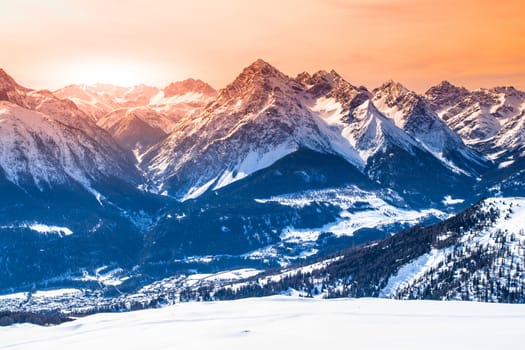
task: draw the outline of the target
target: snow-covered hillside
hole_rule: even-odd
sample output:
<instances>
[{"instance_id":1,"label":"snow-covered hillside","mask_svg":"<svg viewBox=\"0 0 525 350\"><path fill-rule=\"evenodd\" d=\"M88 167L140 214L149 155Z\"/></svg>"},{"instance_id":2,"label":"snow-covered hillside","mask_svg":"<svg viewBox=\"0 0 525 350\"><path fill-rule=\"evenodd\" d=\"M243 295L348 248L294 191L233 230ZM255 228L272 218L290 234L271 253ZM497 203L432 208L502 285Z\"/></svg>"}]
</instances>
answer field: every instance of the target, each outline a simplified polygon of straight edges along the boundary
<instances>
[{"instance_id":1,"label":"snow-covered hillside","mask_svg":"<svg viewBox=\"0 0 525 350\"><path fill-rule=\"evenodd\" d=\"M128 160L125 155L107 136L103 137L101 129L98 138L94 138L87 133L65 124L61 120L42 113L29 110L3 100L0 104L0 167L7 180L23 188L35 187L41 190L48 190L57 185L72 184L79 185L100 199L101 195L95 188L93 184L109 178L117 177L130 180L137 179L137 173L133 177L133 169L127 164ZM96 126L92 133L98 133Z\"/></svg>"},{"instance_id":2,"label":"snow-covered hillside","mask_svg":"<svg viewBox=\"0 0 525 350\"><path fill-rule=\"evenodd\" d=\"M386 287L382 290L381 295L388 297L402 297L419 296L428 288L435 288L433 284L449 275L460 281L447 294L448 299L466 299L494 301L505 301L506 295L522 295L525 282L523 274L525 270L525 198L489 198L484 201L478 212L487 214L497 213L497 217L494 222L474 229L465 230L455 244L439 248L435 247L429 252L401 267L398 272L389 279ZM450 232L444 232L437 238L441 241L445 241L454 235Z\"/></svg>"},{"instance_id":3,"label":"snow-covered hillside","mask_svg":"<svg viewBox=\"0 0 525 350\"><path fill-rule=\"evenodd\" d=\"M521 305L501 305L458 302L399 301L375 299L316 300L281 297L210 303L187 303L159 309L119 314L101 314L90 316L52 327L43 327L24 324L0 328L0 349L86 349L114 347L129 349L148 349L153 350L182 348L195 349L234 349L301 348L310 349L351 346L361 349L436 349L470 349L519 348L525 341L525 307Z\"/></svg>"}]
</instances>

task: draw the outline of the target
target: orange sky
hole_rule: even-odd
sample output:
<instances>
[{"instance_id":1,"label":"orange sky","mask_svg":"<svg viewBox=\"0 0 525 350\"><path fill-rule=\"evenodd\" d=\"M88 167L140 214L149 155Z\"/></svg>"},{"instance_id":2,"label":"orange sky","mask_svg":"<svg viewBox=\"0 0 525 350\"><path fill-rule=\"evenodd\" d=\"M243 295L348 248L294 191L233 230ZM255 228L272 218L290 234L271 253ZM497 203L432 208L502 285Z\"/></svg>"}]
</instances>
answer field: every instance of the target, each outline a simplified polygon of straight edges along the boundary
<instances>
[{"instance_id":1,"label":"orange sky","mask_svg":"<svg viewBox=\"0 0 525 350\"><path fill-rule=\"evenodd\" d=\"M23 85L39 88L57 88L70 83L91 83L97 81L130 84L142 82L158 86L189 77L200 78L219 88L231 81L243 68L257 58L263 58L287 74L294 76L301 71L310 71L335 69L351 83L372 88L391 78L421 92L444 79L469 88L512 85L525 90L525 1L511 0L288 0L193 0L189 1L169 0L18 0L0 2L1 66Z\"/></svg>"}]
</instances>

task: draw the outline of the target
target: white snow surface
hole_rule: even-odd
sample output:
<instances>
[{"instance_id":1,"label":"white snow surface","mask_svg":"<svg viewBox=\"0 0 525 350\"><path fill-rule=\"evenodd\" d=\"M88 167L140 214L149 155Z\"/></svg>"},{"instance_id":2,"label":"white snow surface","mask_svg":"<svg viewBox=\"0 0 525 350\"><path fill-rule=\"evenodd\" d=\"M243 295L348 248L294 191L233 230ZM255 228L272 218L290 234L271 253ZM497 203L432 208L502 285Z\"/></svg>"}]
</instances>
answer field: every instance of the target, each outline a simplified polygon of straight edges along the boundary
<instances>
[{"instance_id":1,"label":"white snow surface","mask_svg":"<svg viewBox=\"0 0 525 350\"><path fill-rule=\"evenodd\" d=\"M216 190L226 186L247 176L257 171L268 167L285 156L297 150L297 146L286 143L283 143L266 152L259 153L258 151L251 150L248 154L236 168L232 171L225 171L218 180L214 188Z\"/></svg>"},{"instance_id":2,"label":"white snow surface","mask_svg":"<svg viewBox=\"0 0 525 350\"><path fill-rule=\"evenodd\" d=\"M78 289L68 288L62 288L64 289L59 289L43 291L38 291L34 293L33 293L32 297L43 297L52 298L63 296L65 295L78 294L82 292Z\"/></svg>"},{"instance_id":3,"label":"white snow surface","mask_svg":"<svg viewBox=\"0 0 525 350\"><path fill-rule=\"evenodd\" d=\"M25 223L24 224L12 225L8 225L0 226L0 230L4 229L27 228L32 230L41 234L56 234L61 237L66 236L73 234L72 230L66 227L62 227L53 225L48 225L40 223L33 223L29 224Z\"/></svg>"},{"instance_id":4,"label":"white snow surface","mask_svg":"<svg viewBox=\"0 0 525 350\"><path fill-rule=\"evenodd\" d=\"M99 283L99 285L110 286L119 286L130 277L128 276L119 276L122 274L123 270L119 268L113 269L108 271L108 266L101 266L95 270L95 274L93 276L86 271L84 271L83 276L78 280L85 281L95 281Z\"/></svg>"},{"instance_id":5,"label":"white snow surface","mask_svg":"<svg viewBox=\"0 0 525 350\"><path fill-rule=\"evenodd\" d=\"M44 224L33 224L28 226L31 230L41 233L47 234L48 233L54 233L65 236L73 234L73 231L66 227L53 226L49 226Z\"/></svg>"},{"instance_id":6,"label":"white snow surface","mask_svg":"<svg viewBox=\"0 0 525 350\"><path fill-rule=\"evenodd\" d=\"M415 280L420 277L431 268L446 260L445 259L447 254L454 250L449 248L448 248L443 250L438 250L434 249L429 253L423 255L411 262L401 267L397 273L389 278L387 284L380 293L380 297L384 297L386 298L391 296L393 292L399 288L406 287L410 282Z\"/></svg>"},{"instance_id":7,"label":"white snow surface","mask_svg":"<svg viewBox=\"0 0 525 350\"><path fill-rule=\"evenodd\" d=\"M510 160L508 161L504 161L499 164L498 163L498 168L500 169L505 168L513 164L514 164L515 161L514 160Z\"/></svg>"},{"instance_id":8,"label":"white snow surface","mask_svg":"<svg viewBox=\"0 0 525 350\"><path fill-rule=\"evenodd\" d=\"M272 348L287 349L323 349L329 347L343 347L347 344L356 349L428 349L491 349L520 348L525 341L525 305L489 304L466 302L403 301L377 299L355 299L317 300L280 296L276 297L207 303L184 303L164 308L117 314L97 314L57 326L45 327L24 324L0 328L0 349L39 349L89 349L114 347L116 343L122 349L147 349L151 350L170 349L267 349Z\"/></svg>"},{"instance_id":9,"label":"white snow surface","mask_svg":"<svg viewBox=\"0 0 525 350\"><path fill-rule=\"evenodd\" d=\"M243 269L234 270L228 271L222 271L218 273L210 274L195 274L187 276L185 283L186 286L190 286L194 285L198 282L207 281L233 281L246 278L252 277L264 271L251 268L245 268Z\"/></svg>"},{"instance_id":10,"label":"white snow surface","mask_svg":"<svg viewBox=\"0 0 525 350\"><path fill-rule=\"evenodd\" d=\"M190 188L190 189L181 199L181 201L185 201L190 199L194 199L198 197L207 191L212 184L216 181L216 178L212 179L201 186L197 186Z\"/></svg>"},{"instance_id":11,"label":"white snow surface","mask_svg":"<svg viewBox=\"0 0 525 350\"><path fill-rule=\"evenodd\" d=\"M445 196L442 202L446 205L451 205L460 204L464 202L464 199L454 198L451 197L453 196L448 195L446 196Z\"/></svg>"},{"instance_id":12,"label":"white snow surface","mask_svg":"<svg viewBox=\"0 0 525 350\"><path fill-rule=\"evenodd\" d=\"M375 228L400 223L406 223L415 224L429 217L447 218L447 214L436 209L414 210L399 208L386 202L378 193L363 191L354 186L344 188L309 191L292 195L277 196L266 199L256 199L258 203L274 202L282 205L301 208L314 203L328 203L341 208L338 220L319 228L307 229L298 229L291 227L284 229L280 236L281 240L291 243L314 241L324 232L330 232L337 236L352 236L356 231L366 228ZM353 207L359 203L366 205L362 210Z\"/></svg>"}]
</instances>

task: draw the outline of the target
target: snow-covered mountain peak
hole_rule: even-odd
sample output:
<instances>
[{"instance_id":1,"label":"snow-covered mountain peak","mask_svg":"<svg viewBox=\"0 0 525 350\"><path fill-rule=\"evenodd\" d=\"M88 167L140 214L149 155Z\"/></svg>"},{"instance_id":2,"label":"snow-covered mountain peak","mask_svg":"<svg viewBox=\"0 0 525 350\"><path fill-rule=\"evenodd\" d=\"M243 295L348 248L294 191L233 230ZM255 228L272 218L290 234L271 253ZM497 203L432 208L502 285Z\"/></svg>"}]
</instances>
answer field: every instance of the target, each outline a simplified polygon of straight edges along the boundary
<instances>
[{"instance_id":1,"label":"snow-covered mountain peak","mask_svg":"<svg viewBox=\"0 0 525 350\"><path fill-rule=\"evenodd\" d=\"M510 98L510 97L521 98L525 98L525 92L516 89L515 87L511 86L499 86L497 87L492 88L489 90L493 93L506 95L505 96L505 97Z\"/></svg>"},{"instance_id":2,"label":"snow-covered mountain peak","mask_svg":"<svg viewBox=\"0 0 525 350\"><path fill-rule=\"evenodd\" d=\"M298 74L295 79L297 81L301 84L305 86L309 85L308 84L308 81L312 78L311 74L308 72L305 71Z\"/></svg>"},{"instance_id":3,"label":"snow-covered mountain peak","mask_svg":"<svg viewBox=\"0 0 525 350\"><path fill-rule=\"evenodd\" d=\"M446 126L432 109L427 101L416 93L406 88L399 83L390 80L380 87L373 90L373 101L379 110L394 121L397 126L403 129L407 129L408 124L422 123L429 124L436 124L440 127L446 128ZM411 135L417 137L418 135ZM408 129L406 131L410 133Z\"/></svg>"},{"instance_id":4,"label":"snow-covered mountain peak","mask_svg":"<svg viewBox=\"0 0 525 350\"><path fill-rule=\"evenodd\" d=\"M470 91L464 88L450 87L447 83L440 86L434 87L425 93L425 98L430 102L432 107L447 124L453 130L468 144L478 148L485 154L493 158L495 153L499 153L501 144L497 141L503 138L510 139L513 135L508 135L509 130L517 130L513 126L505 128L506 122L515 125L516 121L525 110L525 93L511 87L497 87L489 89L483 88Z\"/></svg>"},{"instance_id":5,"label":"snow-covered mountain peak","mask_svg":"<svg viewBox=\"0 0 525 350\"><path fill-rule=\"evenodd\" d=\"M15 80L2 69L0 67L0 90L3 90L12 89L18 86L18 85Z\"/></svg>"},{"instance_id":6,"label":"snow-covered mountain peak","mask_svg":"<svg viewBox=\"0 0 525 350\"><path fill-rule=\"evenodd\" d=\"M258 111L266 105L272 104L277 105L285 105L291 102L295 102L300 103L298 93L302 92L304 88L301 84L284 74L262 59L259 59L247 67L237 76L235 80L219 92L219 96L215 102L210 108L210 110L216 110L217 108L238 110L244 110L247 112Z\"/></svg>"},{"instance_id":7,"label":"snow-covered mountain peak","mask_svg":"<svg viewBox=\"0 0 525 350\"><path fill-rule=\"evenodd\" d=\"M243 86L245 87L249 85L265 83L269 83L272 81L286 81L290 80L290 78L270 64L262 59L259 59L254 62L248 66L244 68L240 75L228 86L237 86L235 87Z\"/></svg>"},{"instance_id":8,"label":"snow-covered mountain peak","mask_svg":"<svg viewBox=\"0 0 525 350\"><path fill-rule=\"evenodd\" d=\"M311 75L307 73L300 73L295 80L308 89L309 95L315 98L332 93L332 95L339 95L339 99L343 101L343 95L355 95L359 89L348 82L334 70L328 71L321 70ZM334 96L324 96L327 97L336 97Z\"/></svg>"},{"instance_id":9,"label":"snow-covered mountain peak","mask_svg":"<svg viewBox=\"0 0 525 350\"><path fill-rule=\"evenodd\" d=\"M0 101L10 101L21 106L25 106L26 104L24 97L25 94L31 90L26 88L20 85L9 75L2 69L0 69Z\"/></svg>"},{"instance_id":10,"label":"snow-covered mountain peak","mask_svg":"<svg viewBox=\"0 0 525 350\"><path fill-rule=\"evenodd\" d=\"M172 112L177 115L177 120L183 114L193 114L197 111L192 111L192 109L199 110L214 99L217 95L217 91L204 81L197 79L190 78L182 81L174 82L170 84L152 96L148 102L149 105L158 109L159 108L168 113ZM182 109L184 113L180 113Z\"/></svg>"},{"instance_id":11,"label":"snow-covered mountain peak","mask_svg":"<svg viewBox=\"0 0 525 350\"><path fill-rule=\"evenodd\" d=\"M400 83L388 82L380 88L374 90L373 101L380 111L393 120L397 126L411 136L424 148L449 167L462 173L476 175L488 162L466 146L458 135L452 131L433 109L429 101L416 93L405 88ZM446 88L450 83L441 83Z\"/></svg>"},{"instance_id":12,"label":"snow-covered mountain peak","mask_svg":"<svg viewBox=\"0 0 525 350\"><path fill-rule=\"evenodd\" d=\"M365 101L360 105L354 109L352 114L354 118L354 120L358 120L358 121L366 119L375 118L381 117L382 116L378 109L377 108L373 103L372 101L368 100L366 101Z\"/></svg>"},{"instance_id":13,"label":"snow-covered mountain peak","mask_svg":"<svg viewBox=\"0 0 525 350\"><path fill-rule=\"evenodd\" d=\"M135 141L139 141L143 148L154 140L158 140L174 129L182 119L189 118L198 113L216 97L216 91L209 85L201 80L193 79L189 79L173 83L162 89L142 84L129 87L121 87L108 84L82 85L71 85L59 90L55 91L55 95L72 101L86 114L101 127L109 131L121 145L131 146L130 151L135 149ZM144 133L143 138L140 134L142 129Z\"/></svg>"},{"instance_id":14,"label":"snow-covered mountain peak","mask_svg":"<svg viewBox=\"0 0 525 350\"><path fill-rule=\"evenodd\" d=\"M268 62L264 60L259 58L244 69L244 71L251 71L255 73L260 73L264 75L275 74L283 74Z\"/></svg>"},{"instance_id":15,"label":"snow-covered mountain peak","mask_svg":"<svg viewBox=\"0 0 525 350\"><path fill-rule=\"evenodd\" d=\"M450 107L468 99L471 94L471 92L465 88L456 86L447 81L442 81L441 83L428 89L424 95L425 99L429 101L433 109L444 121L452 117L447 112Z\"/></svg>"},{"instance_id":16,"label":"snow-covered mountain peak","mask_svg":"<svg viewBox=\"0 0 525 350\"><path fill-rule=\"evenodd\" d=\"M390 144L394 144L411 153L413 148L418 148L417 143L396 126L393 121L387 118L379 111L371 100L367 99L363 103L352 110L345 127L342 133L358 151L360 156L365 163L373 156L384 150Z\"/></svg>"},{"instance_id":17,"label":"snow-covered mountain peak","mask_svg":"<svg viewBox=\"0 0 525 350\"><path fill-rule=\"evenodd\" d=\"M398 127L405 128L405 125L410 121L408 120L416 115L431 115L431 118L438 118L423 99L414 92L408 89L401 84L392 80L390 80L372 91L374 103L380 111L393 120Z\"/></svg>"},{"instance_id":18,"label":"snow-covered mountain peak","mask_svg":"<svg viewBox=\"0 0 525 350\"><path fill-rule=\"evenodd\" d=\"M435 98L442 98L446 96L450 98L467 95L469 92L469 90L463 87L459 87L453 84L445 80L430 88L425 92L425 96L432 100Z\"/></svg>"},{"instance_id":19,"label":"snow-covered mountain peak","mask_svg":"<svg viewBox=\"0 0 525 350\"><path fill-rule=\"evenodd\" d=\"M246 67L235 80L224 89L229 92L232 90L236 91L240 88L249 88L256 85L262 85L272 83L276 83L290 80L290 78L262 59L258 59L258 60Z\"/></svg>"},{"instance_id":20,"label":"snow-covered mountain peak","mask_svg":"<svg viewBox=\"0 0 525 350\"><path fill-rule=\"evenodd\" d=\"M313 74L311 78L315 80L319 80L323 79L323 80L332 82L334 84L342 80L344 80L341 75L340 75L333 69L329 71L321 70Z\"/></svg>"},{"instance_id":21,"label":"snow-covered mountain peak","mask_svg":"<svg viewBox=\"0 0 525 350\"><path fill-rule=\"evenodd\" d=\"M72 99L81 99L88 100L92 99L92 95L91 97L88 91L89 89L90 88L86 85L78 84L71 84L66 86L59 90L54 91L54 94L61 97Z\"/></svg>"},{"instance_id":22,"label":"snow-covered mountain peak","mask_svg":"<svg viewBox=\"0 0 525 350\"><path fill-rule=\"evenodd\" d=\"M356 87L342 78L339 74L332 70L331 72L323 71L319 71L311 76L303 75L297 79L307 90L305 96L311 109L318 113L324 119L330 124L342 122L346 124L349 120L352 110L367 100L371 98L371 95L366 88L360 88Z\"/></svg>"},{"instance_id":23,"label":"snow-covered mountain peak","mask_svg":"<svg viewBox=\"0 0 525 350\"><path fill-rule=\"evenodd\" d=\"M90 118L70 100L66 99L62 99L48 90L34 90L20 86L16 81L4 72L3 86L0 87L0 100L8 101L27 109L41 112L54 119L66 125L75 127L93 136L98 131L95 131L96 127Z\"/></svg>"},{"instance_id":24,"label":"snow-covered mountain peak","mask_svg":"<svg viewBox=\"0 0 525 350\"><path fill-rule=\"evenodd\" d=\"M189 78L185 80L171 83L163 89L164 94L166 97L170 97L178 95L183 95L189 92L201 93L205 95L215 95L216 90L208 84L198 79Z\"/></svg>"},{"instance_id":25,"label":"snow-covered mountain peak","mask_svg":"<svg viewBox=\"0 0 525 350\"><path fill-rule=\"evenodd\" d=\"M70 99L82 108L100 109L100 114L106 113L116 108L140 106L149 104L150 98L160 91L158 88L142 84L128 87L124 87L108 84L103 84L100 83L92 85L69 85L53 92L57 97Z\"/></svg>"},{"instance_id":26,"label":"snow-covered mountain peak","mask_svg":"<svg viewBox=\"0 0 525 350\"><path fill-rule=\"evenodd\" d=\"M372 90L372 94L377 97L384 98L388 104L394 103L396 99L407 94L412 92L400 83L390 79L384 83L379 87Z\"/></svg>"},{"instance_id":27,"label":"snow-covered mountain peak","mask_svg":"<svg viewBox=\"0 0 525 350\"><path fill-rule=\"evenodd\" d=\"M431 88L432 89L449 90L449 91L451 90L462 89L458 87L446 80L443 80L438 84Z\"/></svg>"}]
</instances>

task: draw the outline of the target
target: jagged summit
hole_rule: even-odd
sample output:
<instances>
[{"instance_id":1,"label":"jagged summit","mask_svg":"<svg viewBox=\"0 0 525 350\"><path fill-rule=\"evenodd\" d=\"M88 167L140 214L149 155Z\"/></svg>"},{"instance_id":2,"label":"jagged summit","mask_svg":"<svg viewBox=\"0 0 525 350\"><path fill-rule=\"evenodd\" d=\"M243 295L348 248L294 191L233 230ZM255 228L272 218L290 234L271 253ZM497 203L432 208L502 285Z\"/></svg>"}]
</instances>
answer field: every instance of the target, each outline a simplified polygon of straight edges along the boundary
<instances>
[{"instance_id":1,"label":"jagged summit","mask_svg":"<svg viewBox=\"0 0 525 350\"><path fill-rule=\"evenodd\" d=\"M491 88L490 91L494 93L500 94L504 94L505 96L510 97L524 98L525 96L525 92L522 91L517 89L513 86L496 86L498 87Z\"/></svg>"},{"instance_id":2,"label":"jagged summit","mask_svg":"<svg viewBox=\"0 0 525 350\"><path fill-rule=\"evenodd\" d=\"M370 94L366 88L358 88L347 81L334 70L329 72L322 70L315 73L311 76L304 75L298 76L297 80L306 88L308 97L313 100L313 109L319 111L319 108L324 109L326 103L330 105L330 101L334 102L340 105L342 114L348 114L354 108L358 106L371 97Z\"/></svg>"},{"instance_id":3,"label":"jagged summit","mask_svg":"<svg viewBox=\"0 0 525 350\"><path fill-rule=\"evenodd\" d=\"M7 80L12 80L14 81L12 77L8 75L4 69L0 68L0 81Z\"/></svg>"},{"instance_id":4,"label":"jagged summit","mask_svg":"<svg viewBox=\"0 0 525 350\"><path fill-rule=\"evenodd\" d=\"M410 90L400 83L392 80L388 80L379 87L374 89L372 92L374 102L381 111L393 119L399 127L403 127L406 120L406 114L410 112L414 109L425 110L429 109L422 97L418 95L413 91ZM387 111L390 108L394 108L397 110L404 111L404 116L392 114ZM424 111L430 113L432 111Z\"/></svg>"},{"instance_id":5,"label":"jagged summit","mask_svg":"<svg viewBox=\"0 0 525 350\"><path fill-rule=\"evenodd\" d=\"M446 89L454 88L455 89L459 88L459 87L453 84L447 80L443 80L438 84L437 84L429 89L435 88Z\"/></svg>"},{"instance_id":6,"label":"jagged summit","mask_svg":"<svg viewBox=\"0 0 525 350\"><path fill-rule=\"evenodd\" d=\"M389 96L388 100L391 104L398 98L403 95L410 93L411 91L402 84L396 81L389 79L379 87L372 90L372 94L374 94L377 98L381 98L381 96Z\"/></svg>"},{"instance_id":7,"label":"jagged summit","mask_svg":"<svg viewBox=\"0 0 525 350\"><path fill-rule=\"evenodd\" d=\"M0 68L0 81L9 81L15 83L16 83L14 79L2 68Z\"/></svg>"},{"instance_id":8,"label":"jagged summit","mask_svg":"<svg viewBox=\"0 0 525 350\"><path fill-rule=\"evenodd\" d=\"M270 79L289 80L289 77L267 62L261 59L259 59L254 62L248 66L244 68L240 75L235 79L231 85L234 85L241 82L245 82L249 81L253 79L257 81L267 81Z\"/></svg>"},{"instance_id":9,"label":"jagged summit","mask_svg":"<svg viewBox=\"0 0 525 350\"><path fill-rule=\"evenodd\" d=\"M520 134L504 135L499 131L504 133L511 130L519 132L519 128L514 127L515 118L521 118L525 109L525 93L512 87L506 87L482 88L470 91L465 88L460 88L446 82L442 83L430 89L425 93L425 97L431 104L432 108L447 124L456 133L466 142L493 160L499 158L503 149L510 145L504 141L505 147L499 141L513 138Z\"/></svg>"},{"instance_id":10,"label":"jagged summit","mask_svg":"<svg viewBox=\"0 0 525 350\"><path fill-rule=\"evenodd\" d=\"M257 60L243 70L239 76L220 93L216 101L208 106L198 115L184 122L178 132L171 134L165 141L151 149L144 156L142 166L144 170L150 172L155 180L165 181L162 190L167 190L169 194L184 199L194 198L210 189L219 189L270 165L282 158L303 148L326 154L338 154L357 167L362 168L362 162L356 152L348 142L328 128L307 105L310 101L306 88L297 81L285 75L263 60Z\"/></svg>"},{"instance_id":11,"label":"jagged summit","mask_svg":"<svg viewBox=\"0 0 525 350\"><path fill-rule=\"evenodd\" d=\"M433 88L446 89L446 90L453 89L466 89L462 87L459 87L446 80L444 80L442 81Z\"/></svg>"},{"instance_id":12,"label":"jagged summit","mask_svg":"<svg viewBox=\"0 0 525 350\"><path fill-rule=\"evenodd\" d=\"M22 92L26 92L31 90L26 88L25 88L20 85L4 70L0 67L0 100L9 100L16 99L17 101L12 101L18 104L18 99L17 96Z\"/></svg>"},{"instance_id":13,"label":"jagged summit","mask_svg":"<svg viewBox=\"0 0 525 350\"><path fill-rule=\"evenodd\" d=\"M391 80L374 90L373 101L380 111L394 121L396 125L416 140L425 149L431 152L434 156L456 172L472 176L476 176L488 167L488 162L481 156L465 146L459 136L455 134L437 114L428 100L398 83Z\"/></svg>"},{"instance_id":14,"label":"jagged summit","mask_svg":"<svg viewBox=\"0 0 525 350\"><path fill-rule=\"evenodd\" d=\"M235 80L227 86L224 90L228 91L233 90L240 87L248 87L255 84L268 83L272 80L290 80L290 78L270 64L262 59L259 59L254 62L248 66L243 69L241 73L237 76Z\"/></svg>"},{"instance_id":15,"label":"jagged summit","mask_svg":"<svg viewBox=\"0 0 525 350\"><path fill-rule=\"evenodd\" d=\"M207 83L199 79L190 78L185 80L171 83L163 89L164 95L167 97L184 94L190 91L207 95L212 95L216 93L215 89Z\"/></svg>"},{"instance_id":16,"label":"jagged summit","mask_svg":"<svg viewBox=\"0 0 525 350\"><path fill-rule=\"evenodd\" d=\"M312 78L321 78L328 79L334 81L343 80L343 78L333 69L329 71L321 70L313 74Z\"/></svg>"},{"instance_id":17,"label":"jagged summit","mask_svg":"<svg viewBox=\"0 0 525 350\"><path fill-rule=\"evenodd\" d=\"M30 107L32 101L28 97L28 95L32 90L24 87L20 85L8 74L2 69L0 69L0 101L8 101L20 106L25 107Z\"/></svg>"},{"instance_id":18,"label":"jagged summit","mask_svg":"<svg viewBox=\"0 0 525 350\"><path fill-rule=\"evenodd\" d=\"M322 70L315 72L312 76L310 73L306 72L299 73L295 79L297 81L306 86L315 84L317 82L323 80L327 82L334 83L344 81L348 84L341 75L333 69L329 71Z\"/></svg>"},{"instance_id":19,"label":"jagged summit","mask_svg":"<svg viewBox=\"0 0 525 350\"><path fill-rule=\"evenodd\" d=\"M302 85L306 85L306 82L312 77L311 74L305 71L300 73L296 76L295 80L302 84Z\"/></svg>"},{"instance_id":20,"label":"jagged summit","mask_svg":"<svg viewBox=\"0 0 525 350\"><path fill-rule=\"evenodd\" d=\"M235 100L241 100L245 103L258 105L265 104L268 98L272 97L290 95L291 90L295 91L299 91L303 90L303 86L293 79L284 74L267 62L261 59L259 59L243 69L243 70L235 79L235 80L220 91L219 96L216 102L220 105Z\"/></svg>"},{"instance_id":21,"label":"jagged summit","mask_svg":"<svg viewBox=\"0 0 525 350\"><path fill-rule=\"evenodd\" d=\"M259 71L263 74L268 74L272 72L279 72L276 68L269 63L264 60L259 58L247 67L246 66L245 70Z\"/></svg>"},{"instance_id":22,"label":"jagged summit","mask_svg":"<svg viewBox=\"0 0 525 350\"><path fill-rule=\"evenodd\" d=\"M424 96L432 103L436 105L442 105L447 103L451 104L461 99L470 94L469 90L463 87L459 87L445 80L437 85L430 88L425 92Z\"/></svg>"}]
</instances>

